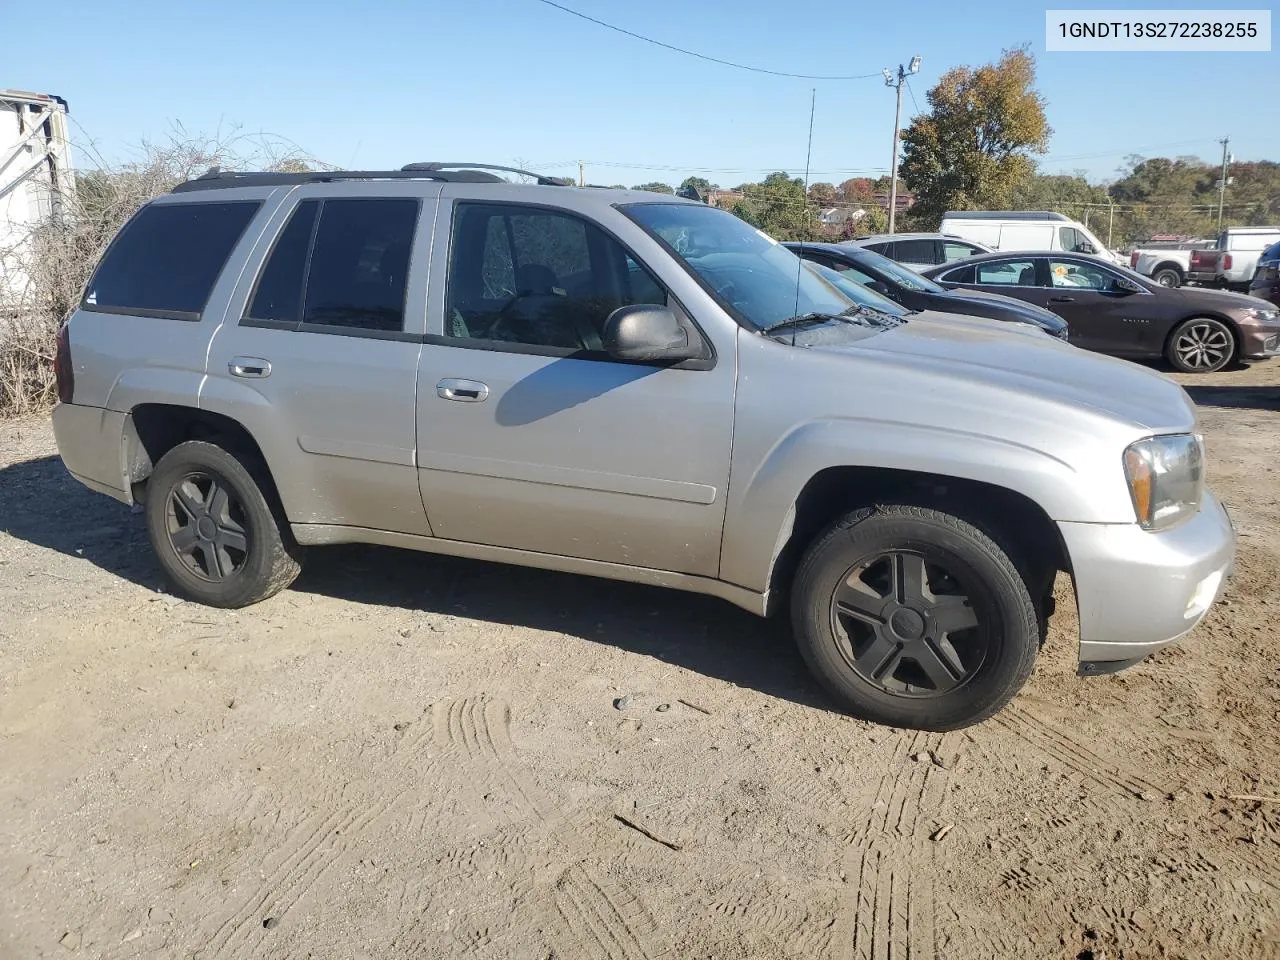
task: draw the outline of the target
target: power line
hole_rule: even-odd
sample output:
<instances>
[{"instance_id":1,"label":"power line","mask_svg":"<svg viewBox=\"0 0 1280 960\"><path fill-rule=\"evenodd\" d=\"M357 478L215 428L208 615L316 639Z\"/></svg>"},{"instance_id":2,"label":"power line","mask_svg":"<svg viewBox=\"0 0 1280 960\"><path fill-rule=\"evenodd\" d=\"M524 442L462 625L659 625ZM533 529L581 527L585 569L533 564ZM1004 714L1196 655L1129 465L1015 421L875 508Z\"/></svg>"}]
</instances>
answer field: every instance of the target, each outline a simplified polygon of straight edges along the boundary
<instances>
[{"instance_id":1,"label":"power line","mask_svg":"<svg viewBox=\"0 0 1280 960\"><path fill-rule=\"evenodd\" d=\"M917 115L922 113L917 100L915 96L914 91L910 84L909 79L905 82Z\"/></svg>"},{"instance_id":2,"label":"power line","mask_svg":"<svg viewBox=\"0 0 1280 960\"><path fill-rule=\"evenodd\" d=\"M1128 148L1117 150L1067 156L1042 158L1039 163L1057 163L1078 160L1093 159L1121 155L1141 155L1146 151L1211 142L1219 142L1210 138L1197 138L1199 139L1175 142L1138 148Z\"/></svg>"},{"instance_id":3,"label":"power line","mask_svg":"<svg viewBox=\"0 0 1280 960\"><path fill-rule=\"evenodd\" d=\"M550 0L536 0L541 3L610 30L662 48L710 62L756 73L780 77L824 81L844 81L880 77L879 73L859 75L813 75L772 70L739 63L718 58L679 47L631 31L607 22L595 18Z\"/></svg>"}]
</instances>

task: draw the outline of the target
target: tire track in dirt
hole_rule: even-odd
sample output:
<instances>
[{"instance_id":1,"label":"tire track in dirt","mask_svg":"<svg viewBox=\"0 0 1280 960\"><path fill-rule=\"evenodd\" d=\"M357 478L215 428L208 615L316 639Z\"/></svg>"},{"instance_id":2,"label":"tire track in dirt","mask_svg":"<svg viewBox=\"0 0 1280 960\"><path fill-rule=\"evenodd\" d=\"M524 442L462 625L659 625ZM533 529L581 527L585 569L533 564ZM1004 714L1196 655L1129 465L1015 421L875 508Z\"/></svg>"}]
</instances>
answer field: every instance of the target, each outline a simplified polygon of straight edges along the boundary
<instances>
[{"instance_id":1,"label":"tire track in dirt","mask_svg":"<svg viewBox=\"0 0 1280 960\"><path fill-rule=\"evenodd\" d=\"M504 796L515 808L516 819L507 834L516 844L499 854L514 871L521 869L519 834L514 832L521 820L533 822L559 856L573 862L557 876L548 897L540 897L536 891L526 890L526 907L533 923L552 923L561 926L568 939L566 957L582 953L617 960L651 960L646 942L656 931L656 925L636 897L596 877L584 862L591 852L583 843L581 830L573 830L554 803L535 786L520 765L510 735L510 709L506 703L479 696L434 703L430 709L433 740L445 753L451 752L473 768L478 780L475 790ZM584 942L593 944L596 949L583 951Z\"/></svg>"},{"instance_id":2,"label":"tire track in dirt","mask_svg":"<svg viewBox=\"0 0 1280 960\"><path fill-rule=\"evenodd\" d=\"M1104 758L1087 747L1069 732L1037 716L1027 708L1011 703L993 718L994 723L1056 762L1067 767L1096 787L1101 787L1109 793L1135 798L1149 799L1154 796L1165 796L1167 789L1142 776L1117 760Z\"/></svg>"},{"instance_id":3,"label":"tire track in dirt","mask_svg":"<svg viewBox=\"0 0 1280 960\"><path fill-rule=\"evenodd\" d=\"M251 891L231 913L226 916L206 940L210 956L255 958L262 955L263 924L267 916L279 919L298 903L366 831L398 802L401 796L381 797L368 801L361 797L348 797L341 790L334 808L308 816L288 831L280 849L283 854L276 866L256 881ZM429 737L421 729L417 735L400 741L382 768L388 778L403 772L409 765L422 756L421 749Z\"/></svg>"},{"instance_id":4,"label":"tire track in dirt","mask_svg":"<svg viewBox=\"0 0 1280 960\"><path fill-rule=\"evenodd\" d=\"M836 924L834 956L842 960L895 960L902 957L926 958L936 956L936 924L933 879L933 855L927 836L929 818L941 812L944 797L941 770L929 759L918 761L910 759L920 754L938 753L944 749L946 735L919 733L901 733L877 787L863 827L846 838L850 846L846 859L846 879L853 891L845 900L845 909Z\"/></svg>"}]
</instances>

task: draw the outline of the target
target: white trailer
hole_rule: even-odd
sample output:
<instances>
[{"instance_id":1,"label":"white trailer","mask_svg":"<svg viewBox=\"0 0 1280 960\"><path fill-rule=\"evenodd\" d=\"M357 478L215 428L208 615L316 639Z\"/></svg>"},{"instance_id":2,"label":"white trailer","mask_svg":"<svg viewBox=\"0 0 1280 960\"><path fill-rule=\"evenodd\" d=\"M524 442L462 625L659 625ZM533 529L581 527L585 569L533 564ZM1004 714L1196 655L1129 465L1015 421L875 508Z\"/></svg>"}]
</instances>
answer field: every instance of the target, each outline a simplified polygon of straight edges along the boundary
<instances>
[{"instance_id":1,"label":"white trailer","mask_svg":"<svg viewBox=\"0 0 1280 960\"><path fill-rule=\"evenodd\" d=\"M75 194L75 180L68 133L66 101L57 96L0 88L0 314L20 309L28 291L29 279L25 265L29 255L28 242L33 230L40 225L67 215Z\"/></svg>"}]
</instances>

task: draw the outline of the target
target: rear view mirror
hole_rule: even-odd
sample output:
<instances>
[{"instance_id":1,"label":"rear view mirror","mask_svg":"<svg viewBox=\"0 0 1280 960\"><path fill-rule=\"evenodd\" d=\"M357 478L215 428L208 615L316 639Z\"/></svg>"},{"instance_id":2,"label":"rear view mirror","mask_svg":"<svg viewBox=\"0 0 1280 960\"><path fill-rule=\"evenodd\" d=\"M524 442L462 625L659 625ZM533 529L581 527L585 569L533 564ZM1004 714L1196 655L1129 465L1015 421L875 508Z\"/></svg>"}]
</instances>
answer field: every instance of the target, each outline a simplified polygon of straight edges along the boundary
<instances>
[{"instance_id":1,"label":"rear view mirror","mask_svg":"<svg viewBox=\"0 0 1280 960\"><path fill-rule=\"evenodd\" d=\"M668 307L655 305L633 305L618 308L609 315L605 323L602 340L607 354L614 359L630 361L676 361L696 358L700 354L696 347L690 344L688 332Z\"/></svg>"}]
</instances>

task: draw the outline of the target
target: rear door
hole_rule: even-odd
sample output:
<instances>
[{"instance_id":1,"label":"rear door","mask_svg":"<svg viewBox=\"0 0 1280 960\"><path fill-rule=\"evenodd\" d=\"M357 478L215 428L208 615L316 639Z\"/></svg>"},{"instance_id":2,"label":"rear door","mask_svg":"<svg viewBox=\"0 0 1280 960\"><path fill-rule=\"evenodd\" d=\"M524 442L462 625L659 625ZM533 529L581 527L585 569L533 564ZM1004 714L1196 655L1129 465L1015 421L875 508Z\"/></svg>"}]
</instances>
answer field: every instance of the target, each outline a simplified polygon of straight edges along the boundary
<instances>
[{"instance_id":1,"label":"rear door","mask_svg":"<svg viewBox=\"0 0 1280 960\"><path fill-rule=\"evenodd\" d=\"M898 240L894 242L892 259L916 271L922 271L931 268L941 262L938 249L938 243L935 239L919 238Z\"/></svg>"},{"instance_id":2,"label":"rear door","mask_svg":"<svg viewBox=\"0 0 1280 960\"><path fill-rule=\"evenodd\" d=\"M502 193L494 187L481 198L463 185L449 185L436 237L432 272L448 282L433 286L429 301L430 331L422 358L418 402L420 483L436 537L525 551L711 576L718 572L733 423L735 368L731 342L720 357L650 267L617 237L624 231L655 253L658 246L619 213L609 221L617 236L573 210L489 199ZM617 362L604 353L601 337L604 320L619 305L665 303L681 318L693 342L703 344L705 360L671 365Z\"/></svg>"},{"instance_id":3,"label":"rear door","mask_svg":"<svg viewBox=\"0 0 1280 960\"><path fill-rule=\"evenodd\" d=\"M308 542L347 538L342 528L360 527L420 534L430 533L418 488L415 461L415 408L416 374L424 323L426 261L440 186L426 183L359 183L305 185L296 189L273 217L238 284L225 321L212 341L201 406L237 418L254 434L268 459L290 522L312 526L298 532Z\"/></svg>"}]
</instances>

